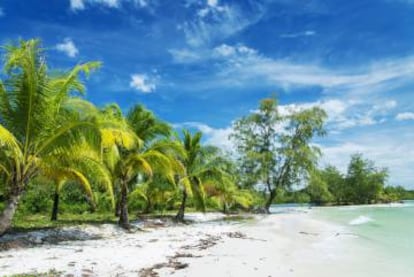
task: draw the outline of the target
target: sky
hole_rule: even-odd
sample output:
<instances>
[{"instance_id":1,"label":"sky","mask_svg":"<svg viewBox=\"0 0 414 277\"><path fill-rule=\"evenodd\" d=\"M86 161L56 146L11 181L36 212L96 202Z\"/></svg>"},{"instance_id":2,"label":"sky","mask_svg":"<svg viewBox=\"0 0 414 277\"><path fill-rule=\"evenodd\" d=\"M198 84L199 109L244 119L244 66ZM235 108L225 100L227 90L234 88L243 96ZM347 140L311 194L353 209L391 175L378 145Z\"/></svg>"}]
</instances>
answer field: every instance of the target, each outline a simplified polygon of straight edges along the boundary
<instances>
[{"instance_id":1,"label":"sky","mask_svg":"<svg viewBox=\"0 0 414 277\"><path fill-rule=\"evenodd\" d=\"M87 98L99 106L116 101L125 112L134 104L141 103L154 111L158 116L176 126L204 131L204 141L231 150L231 143L228 139L234 120L256 109L261 98L277 95L281 111L318 106L324 108L329 116L327 124L328 136L314 141L324 152L321 162L322 166L332 164L345 171L350 155L361 152L366 158L374 160L379 167L387 167L390 172L389 184L414 188L414 0L232 0L53 0L0 0L0 44L8 43L20 39L41 38L51 68L69 68L81 62L100 60L104 66L87 80Z\"/></svg>"}]
</instances>

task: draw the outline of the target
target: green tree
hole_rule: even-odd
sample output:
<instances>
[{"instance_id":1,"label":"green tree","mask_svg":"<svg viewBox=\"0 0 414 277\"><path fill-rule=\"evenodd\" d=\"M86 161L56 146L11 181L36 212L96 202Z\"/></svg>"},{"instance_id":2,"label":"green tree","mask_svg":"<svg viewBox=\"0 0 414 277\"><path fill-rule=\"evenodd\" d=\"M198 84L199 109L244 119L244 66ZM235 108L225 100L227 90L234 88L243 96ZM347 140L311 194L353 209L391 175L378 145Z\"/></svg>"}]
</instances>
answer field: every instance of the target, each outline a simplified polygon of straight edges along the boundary
<instances>
[{"instance_id":1,"label":"green tree","mask_svg":"<svg viewBox=\"0 0 414 277\"><path fill-rule=\"evenodd\" d=\"M308 172L314 169L320 154L319 148L311 145L312 139L316 136L321 136L325 134L324 127L324 122L326 118L326 113L321 109L316 107L309 109L297 111L285 116L279 114L276 99L268 98L261 101L258 111L254 111L249 115L242 118L234 123L234 131L231 137L235 143L237 149L241 167L240 172L246 176L243 180L247 180L247 185L252 186L258 183L262 183L267 190L268 196L264 209L267 213L276 196L278 189L287 189L294 184L299 182L301 178L306 177Z\"/></svg>"},{"instance_id":2,"label":"green tree","mask_svg":"<svg viewBox=\"0 0 414 277\"><path fill-rule=\"evenodd\" d=\"M386 169L380 169L375 167L374 162L363 158L362 154L354 154L351 158L348 168L346 179L346 198L351 202L357 204L368 204L372 201L377 201L383 189L387 179L388 173Z\"/></svg>"},{"instance_id":3,"label":"green tree","mask_svg":"<svg viewBox=\"0 0 414 277\"><path fill-rule=\"evenodd\" d=\"M116 191L119 210L119 225L124 228L130 228L128 212L128 196L130 191L135 189L137 183L141 180L145 180L152 179L154 175L159 175L163 176L172 182L176 173L183 169L176 156L184 153L178 141L162 137L165 133L166 125L161 128L153 128L147 124L147 128L142 129L143 122L142 117L148 118L149 113L140 106L135 106L131 109L126 118L124 118L119 107L114 104L105 108L102 112L103 120L111 119L111 121L117 122L116 127L102 130L102 134L104 159L108 169L112 177L112 182ZM152 124L158 124L155 118ZM150 128L154 132L147 132Z\"/></svg>"},{"instance_id":4,"label":"green tree","mask_svg":"<svg viewBox=\"0 0 414 277\"><path fill-rule=\"evenodd\" d=\"M93 191L93 184L102 186L108 191L112 203L114 198L112 184L109 172L108 172L101 159L100 154L92 149L86 144L71 145L70 151L71 155L65 158L48 160L46 164L47 167L42 170L43 175L53 181L55 185L54 189L53 204L51 220L55 222L58 218L60 195L62 188L69 182L73 182L81 186L83 190L86 194L93 211L96 209L95 201Z\"/></svg>"},{"instance_id":5,"label":"green tree","mask_svg":"<svg viewBox=\"0 0 414 277\"><path fill-rule=\"evenodd\" d=\"M332 200L336 202L336 204L341 204L346 202L346 194L345 179L343 175L336 167L333 166L329 166L320 171L321 178L323 179L323 180L328 186L329 191L332 196Z\"/></svg>"},{"instance_id":6,"label":"green tree","mask_svg":"<svg viewBox=\"0 0 414 277\"><path fill-rule=\"evenodd\" d=\"M314 203L315 204L320 205L328 203L332 201L333 197L328 188L328 184L321 173L317 170L313 170L315 171L310 174L309 183L306 189L306 190L310 197L310 202Z\"/></svg>"},{"instance_id":7,"label":"green tree","mask_svg":"<svg viewBox=\"0 0 414 277\"><path fill-rule=\"evenodd\" d=\"M246 209L250 207L253 203L253 197L248 189L240 189L237 185L239 180L235 163L221 151L217 148L214 158L214 164L217 170L221 171L221 180L215 180L214 182L205 184L206 196L217 202L223 213L228 213L232 209L239 207Z\"/></svg>"},{"instance_id":8,"label":"green tree","mask_svg":"<svg viewBox=\"0 0 414 277\"><path fill-rule=\"evenodd\" d=\"M208 146L202 146L201 142L202 134L201 132L196 132L193 136L188 130L184 130L181 144L185 152L185 154L181 160L181 162L185 169L184 174L178 175L178 183L181 189L181 195L182 195L180 207L176 216L176 220L183 221L188 197L192 196L197 209L205 212L205 196L206 198L205 187L206 184L215 184L221 182L226 174L222 171L217 162L219 157L217 148Z\"/></svg>"},{"instance_id":9,"label":"green tree","mask_svg":"<svg viewBox=\"0 0 414 277\"><path fill-rule=\"evenodd\" d=\"M99 132L94 124L81 118L77 112L69 111L64 104L77 92L82 93L85 89L78 77L81 72L88 74L92 70L98 67L99 63L95 62L78 65L68 72L61 72L54 74L49 74L45 58L37 40L22 41L17 45L7 45L4 59L5 80L0 82L0 170L6 189L7 203L0 216L0 236L9 228L20 198L28 183L45 169L49 167L48 160L64 159L72 154L70 150L71 146L85 141L93 148L99 148Z\"/></svg>"}]
</instances>

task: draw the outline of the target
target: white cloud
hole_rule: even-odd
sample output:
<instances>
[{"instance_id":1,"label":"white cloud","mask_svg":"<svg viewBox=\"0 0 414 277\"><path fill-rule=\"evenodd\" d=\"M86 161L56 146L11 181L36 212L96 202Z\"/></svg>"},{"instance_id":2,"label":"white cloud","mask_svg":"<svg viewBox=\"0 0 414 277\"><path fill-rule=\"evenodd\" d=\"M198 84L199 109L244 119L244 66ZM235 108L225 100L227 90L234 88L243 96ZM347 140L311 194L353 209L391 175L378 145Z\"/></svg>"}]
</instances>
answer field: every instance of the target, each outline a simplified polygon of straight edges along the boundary
<instances>
[{"instance_id":1,"label":"white cloud","mask_svg":"<svg viewBox=\"0 0 414 277\"><path fill-rule=\"evenodd\" d=\"M73 11L78 10L83 10L85 7L84 0L70 0L70 6Z\"/></svg>"},{"instance_id":2,"label":"white cloud","mask_svg":"<svg viewBox=\"0 0 414 277\"><path fill-rule=\"evenodd\" d=\"M216 7L218 4L218 0L207 0L207 5L211 7Z\"/></svg>"},{"instance_id":3,"label":"white cloud","mask_svg":"<svg viewBox=\"0 0 414 277\"><path fill-rule=\"evenodd\" d=\"M229 4L219 4L219 2L210 0L204 5L200 7L198 2L192 2L187 4L188 7L193 6L196 11L193 18L189 19L183 23L181 29L184 33L188 46L196 48L204 48L218 40L224 39L244 29L259 20L263 16L264 12L263 4L256 2L251 2L248 11L244 10L235 3Z\"/></svg>"},{"instance_id":4,"label":"white cloud","mask_svg":"<svg viewBox=\"0 0 414 277\"><path fill-rule=\"evenodd\" d=\"M314 64L305 64L297 63L284 59L275 59L263 56L257 51L242 44L232 45L223 44L210 49L197 50L187 49L185 53L187 57L200 57L196 59L186 59L185 62L199 62L214 59L219 66L216 74L205 79L205 83L199 82L200 89L204 85L211 88L212 83L221 88L238 86L245 88L251 86L264 85L281 87L287 90L297 87L317 86L323 89L324 94L347 94L347 97L365 95L392 90L412 81L414 73L414 56L379 61L362 67L354 67L342 69L333 69ZM174 59L179 62L184 59Z\"/></svg>"},{"instance_id":5,"label":"white cloud","mask_svg":"<svg viewBox=\"0 0 414 277\"><path fill-rule=\"evenodd\" d=\"M72 11L84 10L87 6L88 5L101 5L110 8L120 8L121 6L121 2L131 2L142 8L148 7L150 2L149 0L70 0L70 7Z\"/></svg>"},{"instance_id":6,"label":"white cloud","mask_svg":"<svg viewBox=\"0 0 414 277\"><path fill-rule=\"evenodd\" d=\"M305 30L307 31L296 33L289 33L280 35L281 38L292 38L303 37L307 37L316 35L316 32L312 30Z\"/></svg>"},{"instance_id":7,"label":"white cloud","mask_svg":"<svg viewBox=\"0 0 414 277\"><path fill-rule=\"evenodd\" d=\"M213 128L206 124L198 122L183 122L185 123L174 124L174 128L195 128L202 132L206 140L205 142L206 144L216 146L226 151L230 151L233 150L233 145L229 138L232 131L232 127L222 128Z\"/></svg>"},{"instance_id":8,"label":"white cloud","mask_svg":"<svg viewBox=\"0 0 414 277\"><path fill-rule=\"evenodd\" d=\"M402 130L388 129L383 132L378 130L368 131L363 134L356 134L350 137L343 138L342 140L330 145L319 145L323 151L323 155L321 165L326 165L330 164L338 167L341 171L345 172L351 155L357 153L361 153L365 157L374 161L377 166L381 167L385 167L389 169L390 178L389 182L393 185L403 185L414 189L414 173L412 169L414 166L414 149L411 144L414 139L413 135L407 128ZM397 131L400 136L394 136Z\"/></svg>"},{"instance_id":9,"label":"white cloud","mask_svg":"<svg viewBox=\"0 0 414 277\"><path fill-rule=\"evenodd\" d=\"M130 87L131 87L144 93L152 93L156 88L156 82L155 84L156 79L153 77L151 77L146 74L134 74L132 75L131 76Z\"/></svg>"},{"instance_id":10,"label":"white cloud","mask_svg":"<svg viewBox=\"0 0 414 277\"><path fill-rule=\"evenodd\" d=\"M235 46L231 46L226 44L222 44L217 46L211 50L207 50L199 49L196 51L188 48L180 49L170 49L169 52L172 56L175 63L194 63L211 59L231 61L234 60L237 62L237 60L243 57L246 58L256 55L257 51L242 44L239 44Z\"/></svg>"},{"instance_id":11,"label":"white cloud","mask_svg":"<svg viewBox=\"0 0 414 277\"><path fill-rule=\"evenodd\" d=\"M403 112L405 113L401 113L397 114L396 119L400 121L409 120L414 120L414 113L412 112Z\"/></svg>"},{"instance_id":12,"label":"white cloud","mask_svg":"<svg viewBox=\"0 0 414 277\"><path fill-rule=\"evenodd\" d=\"M186 63L193 63L198 61L202 59L202 56L198 53L194 51L192 51L188 49L171 49L167 51L172 55L174 62L183 64Z\"/></svg>"},{"instance_id":13,"label":"white cloud","mask_svg":"<svg viewBox=\"0 0 414 277\"><path fill-rule=\"evenodd\" d=\"M79 51L74 43L71 38L65 38L63 42L56 45L56 50L57 50L64 53L68 56L72 58L76 57L78 55Z\"/></svg>"},{"instance_id":14,"label":"white cloud","mask_svg":"<svg viewBox=\"0 0 414 277\"><path fill-rule=\"evenodd\" d=\"M136 3L141 7L147 7L149 3L148 2L150 1L146 0L136 0Z\"/></svg>"},{"instance_id":15,"label":"white cloud","mask_svg":"<svg viewBox=\"0 0 414 277\"><path fill-rule=\"evenodd\" d=\"M279 105L279 113L282 115L287 115L298 111L315 107L320 107L328 114L327 122L327 126L330 131L336 133L341 130L356 127L366 126L385 123L387 115L397 106L397 102L395 100L381 101L375 105L366 102L335 98L329 98L311 102L299 103L283 105Z\"/></svg>"},{"instance_id":16,"label":"white cloud","mask_svg":"<svg viewBox=\"0 0 414 277\"><path fill-rule=\"evenodd\" d=\"M221 44L223 45L218 46L213 49L213 57L224 58L245 58L251 56L257 55L257 51L244 45L240 44L235 46L231 46L226 44Z\"/></svg>"}]
</instances>

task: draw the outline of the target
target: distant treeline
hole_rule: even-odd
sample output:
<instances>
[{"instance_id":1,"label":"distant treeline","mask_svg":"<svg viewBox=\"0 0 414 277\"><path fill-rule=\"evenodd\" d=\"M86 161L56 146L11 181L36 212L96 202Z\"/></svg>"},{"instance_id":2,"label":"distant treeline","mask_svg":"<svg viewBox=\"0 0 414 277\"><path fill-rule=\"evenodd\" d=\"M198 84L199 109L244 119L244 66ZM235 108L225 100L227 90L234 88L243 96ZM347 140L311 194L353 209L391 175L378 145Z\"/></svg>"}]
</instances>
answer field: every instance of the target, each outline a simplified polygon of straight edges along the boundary
<instances>
[{"instance_id":1,"label":"distant treeline","mask_svg":"<svg viewBox=\"0 0 414 277\"><path fill-rule=\"evenodd\" d=\"M346 175L342 174L338 169L333 166L329 166L323 169L317 170L310 176L308 186L302 189L294 191L282 192L276 202L283 203L289 202L310 203L318 205L338 205L361 204L386 203L414 199L414 191L408 190L401 186L386 186L387 173L387 169L380 169L376 168L373 162L363 158L361 154L354 154L351 158Z\"/></svg>"}]
</instances>

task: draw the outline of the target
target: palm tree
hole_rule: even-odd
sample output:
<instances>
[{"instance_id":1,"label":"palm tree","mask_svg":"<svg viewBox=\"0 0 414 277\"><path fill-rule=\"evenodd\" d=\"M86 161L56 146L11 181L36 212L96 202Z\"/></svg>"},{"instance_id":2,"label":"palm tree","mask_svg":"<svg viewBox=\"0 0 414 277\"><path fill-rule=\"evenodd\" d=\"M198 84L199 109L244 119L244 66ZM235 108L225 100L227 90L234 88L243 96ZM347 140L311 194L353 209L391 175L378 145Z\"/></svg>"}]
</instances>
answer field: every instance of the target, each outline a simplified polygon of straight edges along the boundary
<instances>
[{"instance_id":1,"label":"palm tree","mask_svg":"<svg viewBox=\"0 0 414 277\"><path fill-rule=\"evenodd\" d=\"M105 162L112 176L112 181L114 186L118 193L119 219L119 225L124 228L128 229L130 228L128 212L128 196L129 192L136 184L141 179L151 179L155 173L163 176L174 183L175 172L180 170L180 165L175 158L175 154L180 152L179 144L173 140L162 138L169 133L169 126L161 122L151 113L147 111L141 106L136 106L131 109L126 118L123 117L119 107L113 105L104 110L105 116L111 117L122 124L123 128L110 131L104 130L105 135L104 156Z\"/></svg>"},{"instance_id":2,"label":"palm tree","mask_svg":"<svg viewBox=\"0 0 414 277\"><path fill-rule=\"evenodd\" d=\"M182 163L185 169L184 174L179 177L179 184L181 185L182 195L181 203L177 214L175 218L178 221L184 221L185 210L188 196L193 196L194 201L198 210L205 211L205 196L206 196L204 188L206 184L216 184L222 182L225 175L225 172L221 170L219 166L216 162L218 151L217 147L206 146L202 146L201 142L202 136L202 132L196 132L193 136L188 130L184 130L183 133L182 146L185 150L185 154Z\"/></svg>"},{"instance_id":3,"label":"palm tree","mask_svg":"<svg viewBox=\"0 0 414 277\"><path fill-rule=\"evenodd\" d=\"M216 169L219 173L220 180L212 183L206 183L205 188L207 196L210 197L217 202L218 206L221 207L223 213L228 213L230 208L237 206L241 207L246 209L250 207L253 202L253 198L249 191L238 188L237 183L237 174L234 162L227 158L225 156L219 149L215 150L214 149L210 152L216 152L211 159L215 165Z\"/></svg>"},{"instance_id":4,"label":"palm tree","mask_svg":"<svg viewBox=\"0 0 414 277\"><path fill-rule=\"evenodd\" d=\"M64 159L54 160L48 160L45 164L45 168L42 168L42 174L55 182L53 205L51 220L54 221L58 219L59 202L60 192L67 182L74 182L82 187L84 191L87 195L93 211L96 207L94 199L93 188L91 184L92 179L95 184L103 186L109 194L113 205L114 203L112 184L109 172L101 161L100 155L86 144L79 144L71 146L71 152L72 154Z\"/></svg>"},{"instance_id":5,"label":"palm tree","mask_svg":"<svg viewBox=\"0 0 414 277\"><path fill-rule=\"evenodd\" d=\"M48 160L62 160L71 155L71 146L81 143L86 143L91 147L97 149L100 144L99 130L95 124L81 118L79 114L66 108L65 104L75 92L83 93L85 89L78 77L80 73L89 74L91 70L96 69L100 64L96 62L82 64L75 66L71 71L50 74L38 40L20 41L19 45L8 45L6 49L4 69L7 77L4 81L0 81L0 173L5 182L8 201L0 216L0 236L9 228L20 198L30 180L41 173L46 168Z\"/></svg>"}]
</instances>

